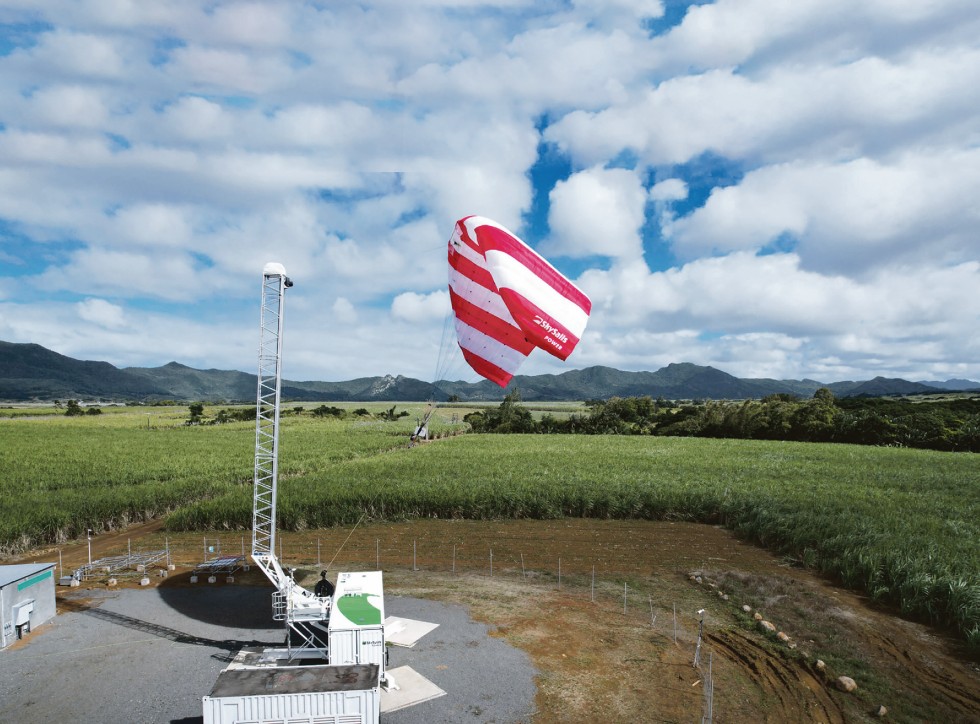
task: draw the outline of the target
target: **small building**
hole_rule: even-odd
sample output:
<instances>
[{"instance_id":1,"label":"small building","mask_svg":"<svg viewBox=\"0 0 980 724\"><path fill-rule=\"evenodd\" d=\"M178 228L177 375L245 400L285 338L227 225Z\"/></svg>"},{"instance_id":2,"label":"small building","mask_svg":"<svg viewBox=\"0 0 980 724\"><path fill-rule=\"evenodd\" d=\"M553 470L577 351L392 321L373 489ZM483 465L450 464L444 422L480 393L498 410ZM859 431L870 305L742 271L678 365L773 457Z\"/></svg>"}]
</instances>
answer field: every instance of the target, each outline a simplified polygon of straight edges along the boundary
<instances>
[{"instance_id":1,"label":"small building","mask_svg":"<svg viewBox=\"0 0 980 724\"><path fill-rule=\"evenodd\" d=\"M4 648L27 635L32 629L52 619L56 614L54 568L56 563L32 563L0 566L0 649Z\"/></svg>"}]
</instances>

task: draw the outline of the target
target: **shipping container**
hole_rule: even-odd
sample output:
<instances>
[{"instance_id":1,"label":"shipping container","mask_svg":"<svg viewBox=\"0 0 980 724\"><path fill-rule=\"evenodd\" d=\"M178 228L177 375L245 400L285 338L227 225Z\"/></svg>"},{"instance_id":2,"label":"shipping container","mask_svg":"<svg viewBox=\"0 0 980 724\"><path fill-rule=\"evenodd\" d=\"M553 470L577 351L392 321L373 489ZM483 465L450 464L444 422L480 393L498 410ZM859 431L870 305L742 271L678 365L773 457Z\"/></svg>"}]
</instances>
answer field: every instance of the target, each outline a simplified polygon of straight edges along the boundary
<instances>
[{"instance_id":1,"label":"shipping container","mask_svg":"<svg viewBox=\"0 0 980 724\"><path fill-rule=\"evenodd\" d=\"M227 669L221 673L210 694L203 698L203 724L377 724L380 716L379 669L376 665L341 666L320 665L270 668Z\"/></svg>"}]
</instances>

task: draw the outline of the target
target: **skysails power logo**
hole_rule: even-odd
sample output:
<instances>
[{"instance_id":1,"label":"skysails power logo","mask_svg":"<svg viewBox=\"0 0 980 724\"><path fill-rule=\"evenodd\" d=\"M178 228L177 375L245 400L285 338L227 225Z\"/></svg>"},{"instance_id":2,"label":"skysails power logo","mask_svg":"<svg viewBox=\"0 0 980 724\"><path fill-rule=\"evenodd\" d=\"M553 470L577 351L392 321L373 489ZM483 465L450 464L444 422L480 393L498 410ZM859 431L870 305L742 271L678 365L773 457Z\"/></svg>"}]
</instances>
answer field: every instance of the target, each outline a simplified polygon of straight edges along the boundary
<instances>
[{"instance_id":1,"label":"skysails power logo","mask_svg":"<svg viewBox=\"0 0 980 724\"><path fill-rule=\"evenodd\" d=\"M558 341L546 338L549 343L553 344L556 348L561 349L563 344L567 344L569 340L568 336L559 329L555 327L539 315L535 315L534 322Z\"/></svg>"}]
</instances>

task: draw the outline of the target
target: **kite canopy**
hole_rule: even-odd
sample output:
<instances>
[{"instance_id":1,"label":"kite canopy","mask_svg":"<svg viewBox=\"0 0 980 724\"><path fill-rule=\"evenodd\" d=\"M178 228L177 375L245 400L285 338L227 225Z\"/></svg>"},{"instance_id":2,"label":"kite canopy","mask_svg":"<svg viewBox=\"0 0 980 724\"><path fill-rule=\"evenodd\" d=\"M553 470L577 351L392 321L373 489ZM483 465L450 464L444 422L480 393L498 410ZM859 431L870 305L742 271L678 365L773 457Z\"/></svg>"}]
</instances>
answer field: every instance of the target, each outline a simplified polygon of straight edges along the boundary
<instances>
[{"instance_id":1,"label":"kite canopy","mask_svg":"<svg viewBox=\"0 0 980 724\"><path fill-rule=\"evenodd\" d=\"M469 216L457 221L448 246L449 288L459 345L468 364L480 375L504 388L528 355L537 347L564 361L571 354L585 330L592 304L586 295L525 243L502 226L484 217Z\"/></svg>"}]
</instances>

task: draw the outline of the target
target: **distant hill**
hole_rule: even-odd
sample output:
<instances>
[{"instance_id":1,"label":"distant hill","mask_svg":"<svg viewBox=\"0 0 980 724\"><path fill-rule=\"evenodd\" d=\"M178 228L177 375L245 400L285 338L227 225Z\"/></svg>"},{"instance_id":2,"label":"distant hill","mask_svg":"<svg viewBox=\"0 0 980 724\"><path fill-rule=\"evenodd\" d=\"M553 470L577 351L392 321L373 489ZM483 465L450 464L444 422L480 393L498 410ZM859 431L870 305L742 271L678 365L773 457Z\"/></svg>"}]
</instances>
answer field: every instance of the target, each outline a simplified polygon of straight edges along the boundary
<instances>
[{"instance_id":1,"label":"distant hill","mask_svg":"<svg viewBox=\"0 0 980 724\"><path fill-rule=\"evenodd\" d=\"M919 381L919 383L927 386L949 391L980 391L980 383L965 379L951 379L944 381Z\"/></svg>"},{"instance_id":2,"label":"distant hill","mask_svg":"<svg viewBox=\"0 0 980 724\"><path fill-rule=\"evenodd\" d=\"M36 344L17 344L0 341L0 399L15 400L104 397L109 396L127 399L141 399L168 394L167 390L144 377L121 370L106 362L81 361L61 355Z\"/></svg>"},{"instance_id":3,"label":"distant hill","mask_svg":"<svg viewBox=\"0 0 980 724\"><path fill-rule=\"evenodd\" d=\"M877 397L887 395L901 395L916 394L940 391L936 388L916 382L911 382L900 379L890 379L878 376L869 381L857 385L849 391L848 396L856 396Z\"/></svg>"},{"instance_id":4,"label":"distant hill","mask_svg":"<svg viewBox=\"0 0 980 724\"><path fill-rule=\"evenodd\" d=\"M557 374L516 376L505 391L489 382L440 381L434 384L399 375L361 378L340 382L308 381L283 381L282 397L298 401L401 401L444 400L455 394L462 401L499 401L508 392L517 387L526 401L555 401L597 399L646 395L668 399L756 399L772 394L789 394L808 399L819 388L828 387L838 396L866 395L871 396L898 395L980 388L980 383L967 380L950 380L944 383L925 383L879 377L867 381L823 383L813 380L741 379L709 366L675 362L654 372L630 372L599 366ZM107 362L79 361L34 344L0 343L0 399L16 401L65 399L154 401L164 399L217 402L255 402L257 383L256 375L243 372L212 369L198 370L173 361L158 368L117 368Z\"/></svg>"}]
</instances>

